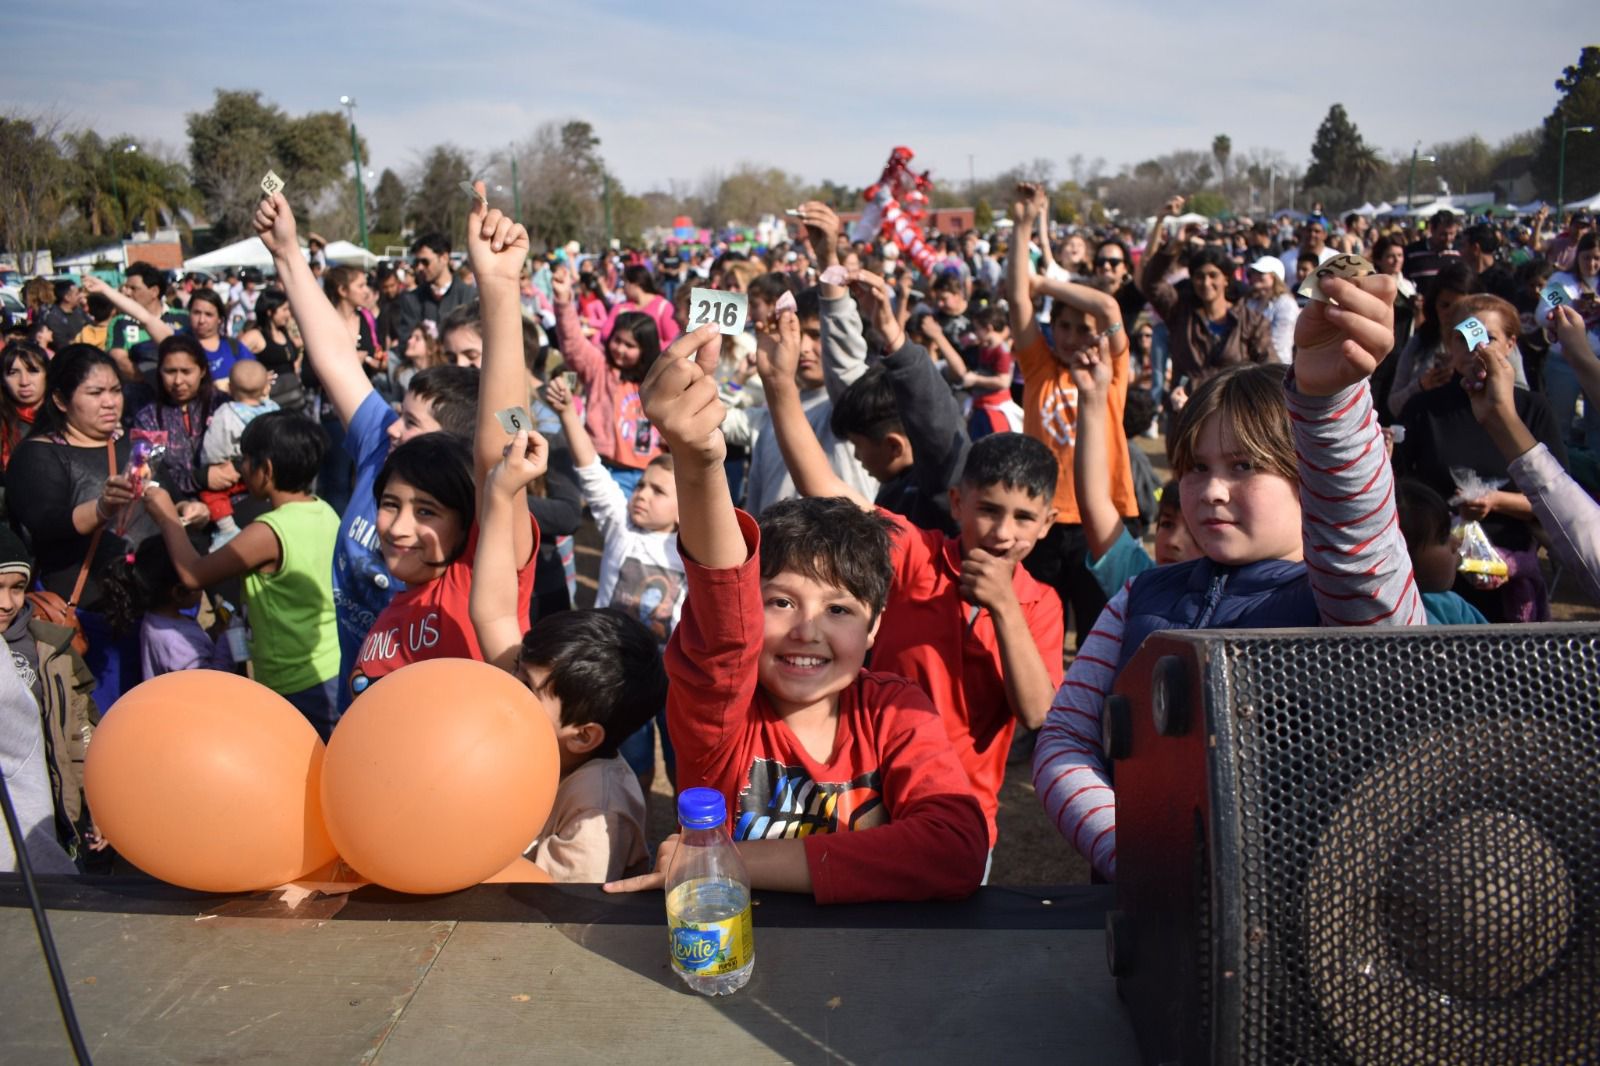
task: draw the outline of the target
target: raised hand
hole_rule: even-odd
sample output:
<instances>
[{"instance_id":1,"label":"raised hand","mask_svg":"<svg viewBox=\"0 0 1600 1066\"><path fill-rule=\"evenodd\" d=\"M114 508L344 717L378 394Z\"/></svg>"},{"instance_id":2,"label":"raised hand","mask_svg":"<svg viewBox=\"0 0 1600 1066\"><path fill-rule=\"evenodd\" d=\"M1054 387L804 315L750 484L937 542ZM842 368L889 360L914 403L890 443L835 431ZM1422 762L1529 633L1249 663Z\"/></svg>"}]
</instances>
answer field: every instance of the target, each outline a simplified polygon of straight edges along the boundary
<instances>
[{"instance_id":1,"label":"raised hand","mask_svg":"<svg viewBox=\"0 0 1600 1066\"><path fill-rule=\"evenodd\" d=\"M645 414L656 427L679 463L695 460L702 466L720 465L726 457L726 445L720 429L726 410L718 395L717 383L710 371L720 358L721 336L717 325L709 324L677 338L658 358L640 387Z\"/></svg>"},{"instance_id":2,"label":"raised hand","mask_svg":"<svg viewBox=\"0 0 1600 1066\"><path fill-rule=\"evenodd\" d=\"M1594 359L1595 355L1589 344L1585 319L1572 305L1561 305L1550 314L1549 327L1562 347L1565 359L1570 363Z\"/></svg>"},{"instance_id":3,"label":"raised hand","mask_svg":"<svg viewBox=\"0 0 1600 1066\"><path fill-rule=\"evenodd\" d=\"M1295 327L1294 381L1297 391L1308 396L1331 396L1369 377L1394 346L1394 299L1398 284L1392 275L1374 274L1356 279L1324 278L1323 291L1339 305L1314 301L1302 310Z\"/></svg>"},{"instance_id":4,"label":"raised hand","mask_svg":"<svg viewBox=\"0 0 1600 1066\"><path fill-rule=\"evenodd\" d=\"M856 289L863 310L883 335L887 350L892 353L904 345L904 330L896 316L890 286L882 277L864 269L858 268L851 272L849 284ZM909 274L905 281L909 287Z\"/></svg>"},{"instance_id":5,"label":"raised hand","mask_svg":"<svg viewBox=\"0 0 1600 1066\"><path fill-rule=\"evenodd\" d=\"M1102 334L1096 338L1096 342L1074 353L1074 358L1068 365L1069 377L1079 393L1078 402L1080 410L1091 403L1098 404L1104 403L1110 392L1113 374L1108 342Z\"/></svg>"},{"instance_id":6,"label":"raised hand","mask_svg":"<svg viewBox=\"0 0 1600 1066\"><path fill-rule=\"evenodd\" d=\"M567 267L563 264L558 264L552 269L551 278L551 286L553 299L556 304L571 303L573 296L573 285Z\"/></svg>"},{"instance_id":7,"label":"raised hand","mask_svg":"<svg viewBox=\"0 0 1600 1066\"><path fill-rule=\"evenodd\" d=\"M547 405L558 415L564 414L572 405L573 397L571 392L562 376L558 375L553 377L547 382L543 391L543 397Z\"/></svg>"},{"instance_id":8,"label":"raised hand","mask_svg":"<svg viewBox=\"0 0 1600 1066\"><path fill-rule=\"evenodd\" d=\"M286 198L280 192L262 200L256 210L253 222L256 233L271 254L278 258L288 258L300 255L295 218Z\"/></svg>"},{"instance_id":9,"label":"raised hand","mask_svg":"<svg viewBox=\"0 0 1600 1066\"><path fill-rule=\"evenodd\" d=\"M800 222L805 226L818 266L823 268L835 262L841 225L837 215L831 207L819 201L808 201L800 205L798 209Z\"/></svg>"},{"instance_id":10,"label":"raised hand","mask_svg":"<svg viewBox=\"0 0 1600 1066\"><path fill-rule=\"evenodd\" d=\"M492 490L508 496L530 485L546 472L548 461L548 443L541 434L520 429L504 450L503 457L491 470L488 476L488 483Z\"/></svg>"},{"instance_id":11,"label":"raised hand","mask_svg":"<svg viewBox=\"0 0 1600 1066\"><path fill-rule=\"evenodd\" d=\"M1012 209L1013 220L1016 226L1017 240L1026 240L1027 232L1048 206L1048 198L1041 184L1022 182L1016 185L1017 200Z\"/></svg>"},{"instance_id":12,"label":"raised hand","mask_svg":"<svg viewBox=\"0 0 1600 1066\"><path fill-rule=\"evenodd\" d=\"M777 315L776 329L757 337L757 368L763 384L768 391L794 386L800 354L800 332L797 315L792 311L784 310Z\"/></svg>"},{"instance_id":13,"label":"raised hand","mask_svg":"<svg viewBox=\"0 0 1600 1066\"><path fill-rule=\"evenodd\" d=\"M467 224L467 241L468 259L480 289L486 283L508 283L520 289L521 271L529 249L529 239L525 228L505 215L498 209L490 209L484 198L484 185L481 181L473 184L480 197L475 199Z\"/></svg>"},{"instance_id":14,"label":"raised hand","mask_svg":"<svg viewBox=\"0 0 1600 1066\"><path fill-rule=\"evenodd\" d=\"M1174 195L1165 202L1160 211L1158 218L1181 216L1187 199L1181 195Z\"/></svg>"}]
</instances>

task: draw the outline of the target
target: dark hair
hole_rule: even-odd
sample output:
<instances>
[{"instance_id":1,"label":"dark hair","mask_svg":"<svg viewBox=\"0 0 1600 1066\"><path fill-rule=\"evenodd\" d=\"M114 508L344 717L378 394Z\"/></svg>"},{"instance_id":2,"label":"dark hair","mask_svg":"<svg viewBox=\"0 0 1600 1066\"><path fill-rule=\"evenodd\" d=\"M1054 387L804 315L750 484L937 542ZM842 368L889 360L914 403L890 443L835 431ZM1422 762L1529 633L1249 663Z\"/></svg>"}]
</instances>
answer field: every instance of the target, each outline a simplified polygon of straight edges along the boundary
<instances>
[{"instance_id":1,"label":"dark hair","mask_svg":"<svg viewBox=\"0 0 1600 1066\"><path fill-rule=\"evenodd\" d=\"M658 329L655 320L649 315L642 312L630 311L619 314L614 322L611 337L622 331L631 337L640 349L639 361L633 366L620 371L623 382L641 383L660 354L660 342Z\"/></svg>"},{"instance_id":2,"label":"dark hair","mask_svg":"<svg viewBox=\"0 0 1600 1066\"><path fill-rule=\"evenodd\" d=\"M1182 519L1180 480L1174 477L1168 479L1162 486L1159 493L1157 516L1170 512Z\"/></svg>"},{"instance_id":3,"label":"dark hair","mask_svg":"<svg viewBox=\"0 0 1600 1066\"><path fill-rule=\"evenodd\" d=\"M20 362L28 364L30 369L48 374L50 360L39 346L26 341L14 341L7 344L0 353L0 380L4 377L14 365ZM0 439L8 450L23 438L23 428L26 424L22 419L20 410L8 391L0 386ZM43 408L45 398L41 397L39 409Z\"/></svg>"},{"instance_id":4,"label":"dark hair","mask_svg":"<svg viewBox=\"0 0 1600 1066\"><path fill-rule=\"evenodd\" d=\"M409 254L415 256L421 249L426 248L440 256L448 258L452 249L450 241L444 234L436 232L429 232L416 237L409 247Z\"/></svg>"},{"instance_id":5,"label":"dark hair","mask_svg":"<svg viewBox=\"0 0 1600 1066\"><path fill-rule=\"evenodd\" d=\"M933 280L929 288L930 293L953 293L964 296L964 287L960 278L957 274L950 272L941 272Z\"/></svg>"},{"instance_id":6,"label":"dark hair","mask_svg":"<svg viewBox=\"0 0 1600 1066\"><path fill-rule=\"evenodd\" d=\"M209 288L197 288L190 295L190 307L197 301L208 303L216 310L219 320L219 332L227 317L227 311L224 302L216 292Z\"/></svg>"},{"instance_id":7,"label":"dark hair","mask_svg":"<svg viewBox=\"0 0 1600 1066\"><path fill-rule=\"evenodd\" d=\"M50 362L47 371L46 398L41 402L30 437L62 433L66 424L65 414L52 399L58 400L62 405L70 405L72 396L95 368L104 368L110 371L120 385L121 379L117 364L106 351L89 344L74 343L60 350Z\"/></svg>"},{"instance_id":8,"label":"dark hair","mask_svg":"<svg viewBox=\"0 0 1600 1066\"><path fill-rule=\"evenodd\" d=\"M295 413L284 411L274 411L255 417L245 428L239 440L239 450L242 460L259 469L271 464L273 487L284 492L310 492L327 449L327 439L321 427Z\"/></svg>"},{"instance_id":9,"label":"dark hair","mask_svg":"<svg viewBox=\"0 0 1600 1066\"><path fill-rule=\"evenodd\" d=\"M852 434L856 434L875 442L882 441L891 433L906 433L886 368L880 364L867 370L840 395L833 405L829 424L834 437L842 441Z\"/></svg>"},{"instance_id":10,"label":"dark hair","mask_svg":"<svg viewBox=\"0 0 1600 1066\"><path fill-rule=\"evenodd\" d=\"M1406 243L1391 236L1382 236L1375 242L1372 251L1372 258L1374 262L1381 257L1391 248L1398 248L1404 253Z\"/></svg>"},{"instance_id":11,"label":"dark hair","mask_svg":"<svg viewBox=\"0 0 1600 1066\"><path fill-rule=\"evenodd\" d=\"M174 590L183 583L160 536L146 538L128 558L119 554L99 577L102 591L102 611L113 633L121 637L137 630L143 617L152 610L174 604Z\"/></svg>"},{"instance_id":12,"label":"dark hair","mask_svg":"<svg viewBox=\"0 0 1600 1066\"><path fill-rule=\"evenodd\" d=\"M781 272L768 272L753 278L745 288L751 298L759 297L770 305L776 302L784 292L797 293L799 288L792 274Z\"/></svg>"},{"instance_id":13,"label":"dark hair","mask_svg":"<svg viewBox=\"0 0 1600 1066\"><path fill-rule=\"evenodd\" d=\"M1214 266L1228 279L1232 279L1235 266L1228 254L1218 247L1207 244L1193 252L1186 261L1187 268L1192 275L1206 266Z\"/></svg>"},{"instance_id":14,"label":"dark hair","mask_svg":"<svg viewBox=\"0 0 1600 1066\"><path fill-rule=\"evenodd\" d=\"M1002 303L988 303L968 310L968 317L974 328L979 330L988 329L999 332L1009 329L1008 308Z\"/></svg>"},{"instance_id":15,"label":"dark hair","mask_svg":"<svg viewBox=\"0 0 1600 1066\"><path fill-rule=\"evenodd\" d=\"M1058 466L1054 455L1041 441L1022 433L998 432L984 437L970 447L961 476L961 484L984 488L998 483L1009 489L1020 489L1049 503L1053 501L1057 482Z\"/></svg>"},{"instance_id":16,"label":"dark hair","mask_svg":"<svg viewBox=\"0 0 1600 1066\"><path fill-rule=\"evenodd\" d=\"M337 308L342 298L341 290L348 288L356 278L364 275L364 271L357 267L349 265L339 265L329 268L323 277L323 287L324 293L329 302Z\"/></svg>"},{"instance_id":17,"label":"dark hair","mask_svg":"<svg viewBox=\"0 0 1600 1066\"><path fill-rule=\"evenodd\" d=\"M264 342L272 343L271 328L271 317L280 308L289 302L286 293L281 290L268 288L262 291L258 296L255 309L255 320L258 330L262 333Z\"/></svg>"},{"instance_id":18,"label":"dark hair","mask_svg":"<svg viewBox=\"0 0 1600 1066\"><path fill-rule=\"evenodd\" d=\"M481 303L477 300L472 300L451 309L439 323L439 336L441 340L451 332L461 329L470 329L481 336L482 332L481 311Z\"/></svg>"},{"instance_id":19,"label":"dark hair","mask_svg":"<svg viewBox=\"0 0 1600 1066\"><path fill-rule=\"evenodd\" d=\"M1458 258L1452 258L1443 262L1424 294L1424 322L1416 331L1419 342L1431 347L1438 344L1442 333L1438 300L1441 292L1448 291L1463 295L1473 295L1484 291L1483 283L1477 273L1466 263Z\"/></svg>"},{"instance_id":20,"label":"dark hair","mask_svg":"<svg viewBox=\"0 0 1600 1066\"><path fill-rule=\"evenodd\" d=\"M1468 228L1465 233L1465 238L1467 242L1478 247L1484 254L1491 255L1497 254L1501 247L1501 241L1498 231L1492 226L1485 223L1479 223Z\"/></svg>"},{"instance_id":21,"label":"dark hair","mask_svg":"<svg viewBox=\"0 0 1600 1066\"><path fill-rule=\"evenodd\" d=\"M59 304L67 295L73 289L78 287L78 282L70 278L62 278L55 281L53 287L55 302Z\"/></svg>"},{"instance_id":22,"label":"dark hair","mask_svg":"<svg viewBox=\"0 0 1600 1066\"><path fill-rule=\"evenodd\" d=\"M1439 493L1424 483L1411 478L1401 478L1395 485L1395 502L1399 526L1409 554L1415 555L1418 550L1444 542L1451 535L1452 515L1449 505Z\"/></svg>"},{"instance_id":23,"label":"dark hair","mask_svg":"<svg viewBox=\"0 0 1600 1066\"><path fill-rule=\"evenodd\" d=\"M1438 228L1441 224L1448 225L1456 224L1457 220L1456 215L1448 209L1444 209L1439 211L1432 216L1429 223L1430 229Z\"/></svg>"},{"instance_id":24,"label":"dark hair","mask_svg":"<svg viewBox=\"0 0 1600 1066\"><path fill-rule=\"evenodd\" d=\"M890 559L890 519L864 511L849 499L835 498L792 498L772 504L759 517L761 579L767 581L788 570L826 585L841 589L868 606L874 619L883 609L893 575Z\"/></svg>"},{"instance_id":25,"label":"dark hair","mask_svg":"<svg viewBox=\"0 0 1600 1066\"><path fill-rule=\"evenodd\" d=\"M1581 253L1589 251L1600 245L1600 234L1591 232L1584 235L1577 243L1574 249L1575 253ZM1578 272L1576 266L1574 266L1574 273Z\"/></svg>"},{"instance_id":26,"label":"dark hair","mask_svg":"<svg viewBox=\"0 0 1600 1066\"><path fill-rule=\"evenodd\" d=\"M821 319L820 286L812 286L795 292L797 318L803 322L808 319Z\"/></svg>"},{"instance_id":27,"label":"dark hair","mask_svg":"<svg viewBox=\"0 0 1600 1066\"><path fill-rule=\"evenodd\" d=\"M187 355L200 368L201 376L195 399L204 399L214 387L209 358L197 337L190 333L173 333L159 343L158 349L157 368L161 366L169 355L179 353ZM158 390L158 405L169 406L163 384Z\"/></svg>"},{"instance_id":28,"label":"dark hair","mask_svg":"<svg viewBox=\"0 0 1600 1066\"><path fill-rule=\"evenodd\" d=\"M116 312L116 307L105 294L98 292L92 292L87 295L85 307L92 321L99 323L107 322Z\"/></svg>"},{"instance_id":29,"label":"dark hair","mask_svg":"<svg viewBox=\"0 0 1600 1066\"><path fill-rule=\"evenodd\" d=\"M1125 242L1115 237L1108 237L1100 241L1094 246L1093 257L1098 258L1102 250L1108 247L1115 247L1121 251L1125 266L1130 272L1133 268L1133 262L1128 248Z\"/></svg>"},{"instance_id":30,"label":"dark hair","mask_svg":"<svg viewBox=\"0 0 1600 1066\"><path fill-rule=\"evenodd\" d=\"M645 724L665 705L668 681L655 637L643 623L618 609L565 610L541 617L524 636L518 655L518 668L538 667L549 672L540 691L560 701L560 720L563 725L597 724L604 728L605 740L591 753L594 759L614 756L620 744Z\"/></svg>"},{"instance_id":31,"label":"dark hair","mask_svg":"<svg viewBox=\"0 0 1600 1066\"><path fill-rule=\"evenodd\" d=\"M127 266L124 271L125 277L137 277L147 286L156 290L164 297L168 288L168 281L166 273L148 262L136 262Z\"/></svg>"},{"instance_id":32,"label":"dark hair","mask_svg":"<svg viewBox=\"0 0 1600 1066\"><path fill-rule=\"evenodd\" d=\"M432 432L407 440L392 451L380 471L373 488L374 498L380 502L391 478L398 478L458 515L463 529L462 540L442 563L451 564L465 552L468 534L476 514L476 498L474 476L474 459L469 441L448 432Z\"/></svg>"},{"instance_id":33,"label":"dark hair","mask_svg":"<svg viewBox=\"0 0 1600 1066\"><path fill-rule=\"evenodd\" d=\"M658 294L654 279L649 269L642 264L630 264L623 270L623 279L624 283L637 285L648 294Z\"/></svg>"},{"instance_id":34,"label":"dark hair","mask_svg":"<svg viewBox=\"0 0 1600 1066\"><path fill-rule=\"evenodd\" d=\"M1141 388L1129 388L1125 402L1123 416L1123 424L1125 435L1131 438L1143 434L1154 420L1159 406L1149 391Z\"/></svg>"},{"instance_id":35,"label":"dark hair","mask_svg":"<svg viewBox=\"0 0 1600 1066\"><path fill-rule=\"evenodd\" d=\"M406 391L420 399L429 401L433 417L445 433L470 442L476 430L478 381L480 372L477 368L440 365L418 371L410 381Z\"/></svg>"}]
</instances>

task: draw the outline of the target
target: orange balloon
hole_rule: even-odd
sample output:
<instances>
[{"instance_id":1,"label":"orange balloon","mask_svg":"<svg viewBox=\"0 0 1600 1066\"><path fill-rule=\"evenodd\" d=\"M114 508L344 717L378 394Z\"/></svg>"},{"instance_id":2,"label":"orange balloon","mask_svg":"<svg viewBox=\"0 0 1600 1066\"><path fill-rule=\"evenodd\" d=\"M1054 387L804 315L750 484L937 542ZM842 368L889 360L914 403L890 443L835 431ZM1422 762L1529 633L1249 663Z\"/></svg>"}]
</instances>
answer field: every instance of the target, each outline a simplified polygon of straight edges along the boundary
<instances>
[{"instance_id":1,"label":"orange balloon","mask_svg":"<svg viewBox=\"0 0 1600 1066\"><path fill-rule=\"evenodd\" d=\"M308 721L280 695L244 677L212 670L189 670L160 675L129 690L103 717L89 746L85 768L86 795L97 826L119 852L144 871L171 883L208 892L243 892L283 885L328 862L337 855L323 823L319 780L326 748Z\"/></svg>"},{"instance_id":2,"label":"orange balloon","mask_svg":"<svg viewBox=\"0 0 1600 1066\"><path fill-rule=\"evenodd\" d=\"M527 858L520 856L498 873L484 879L483 884L502 883L553 883L552 876Z\"/></svg>"},{"instance_id":3,"label":"orange balloon","mask_svg":"<svg viewBox=\"0 0 1600 1066\"><path fill-rule=\"evenodd\" d=\"M538 835L551 809L559 779L559 755L554 729L536 698L515 676L482 662L463 659L433 659L411 664L377 681L354 701L333 732L323 769L322 804L330 834L343 860L369 880L395 890L416 893L450 892L475 885L505 868Z\"/></svg>"}]
</instances>

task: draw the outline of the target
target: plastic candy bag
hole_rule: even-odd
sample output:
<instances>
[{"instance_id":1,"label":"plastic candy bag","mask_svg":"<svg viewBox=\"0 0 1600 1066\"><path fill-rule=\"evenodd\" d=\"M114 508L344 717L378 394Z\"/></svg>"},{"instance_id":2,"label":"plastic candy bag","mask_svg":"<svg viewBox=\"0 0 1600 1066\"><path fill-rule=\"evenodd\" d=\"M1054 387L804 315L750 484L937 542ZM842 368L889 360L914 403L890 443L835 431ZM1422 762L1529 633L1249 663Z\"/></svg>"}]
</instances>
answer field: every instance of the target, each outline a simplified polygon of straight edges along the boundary
<instances>
[{"instance_id":1,"label":"plastic candy bag","mask_svg":"<svg viewBox=\"0 0 1600 1066\"><path fill-rule=\"evenodd\" d=\"M1479 522L1475 521L1466 521L1454 528L1453 534L1459 544L1458 553L1459 557L1458 572L1504 579L1510 574L1508 566L1491 543Z\"/></svg>"}]
</instances>

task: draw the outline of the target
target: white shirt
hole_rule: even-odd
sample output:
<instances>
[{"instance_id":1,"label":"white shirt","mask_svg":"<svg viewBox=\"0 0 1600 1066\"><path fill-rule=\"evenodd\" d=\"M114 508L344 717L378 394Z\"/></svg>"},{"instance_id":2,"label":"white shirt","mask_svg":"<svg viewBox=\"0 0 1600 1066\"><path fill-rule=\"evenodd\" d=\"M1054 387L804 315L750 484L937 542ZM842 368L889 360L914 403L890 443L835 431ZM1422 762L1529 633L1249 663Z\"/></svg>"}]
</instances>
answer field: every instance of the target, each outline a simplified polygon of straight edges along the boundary
<instances>
[{"instance_id":1,"label":"white shirt","mask_svg":"<svg viewBox=\"0 0 1600 1066\"><path fill-rule=\"evenodd\" d=\"M684 571L675 530L651 532L637 528L628 518L628 499L603 465L599 461L576 470L581 489L603 537L596 606L621 608L649 627L660 644L665 644L680 616L686 590Z\"/></svg>"}]
</instances>

